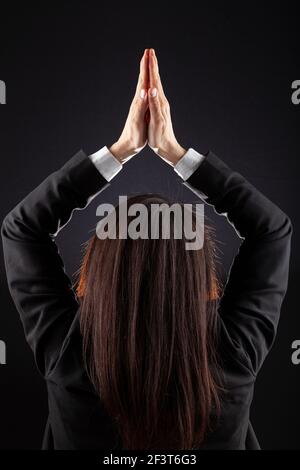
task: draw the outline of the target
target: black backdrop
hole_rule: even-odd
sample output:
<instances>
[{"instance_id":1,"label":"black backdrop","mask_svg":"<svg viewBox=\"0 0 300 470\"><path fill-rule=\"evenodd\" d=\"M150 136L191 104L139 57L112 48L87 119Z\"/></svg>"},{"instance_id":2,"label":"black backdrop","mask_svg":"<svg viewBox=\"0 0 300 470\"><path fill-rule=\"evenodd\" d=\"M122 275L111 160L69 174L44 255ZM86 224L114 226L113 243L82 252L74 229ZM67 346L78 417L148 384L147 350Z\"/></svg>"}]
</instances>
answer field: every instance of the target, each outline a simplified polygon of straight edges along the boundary
<instances>
[{"instance_id":1,"label":"black backdrop","mask_svg":"<svg viewBox=\"0 0 300 470\"><path fill-rule=\"evenodd\" d=\"M284 449L299 448L300 396L299 368L291 363L291 342L300 338L300 320L296 289L299 261L299 241L298 188L300 139L299 134L300 106L293 105L291 99L291 83L300 77L297 37L299 33L299 18L292 8L278 9L269 2L249 10L244 3L233 11L211 2L210 7L186 1L179 6L170 2L164 10L156 3L134 5L130 3L88 4L63 3L56 8L48 3L33 7L27 2L9 13L1 3L0 30L0 79L5 81L7 89L7 104L0 106L1 206L0 218L43 179L60 166L81 147L88 153L114 142L121 130L135 86L139 59L145 47L154 47L157 52L166 93L172 106L174 126L179 141L200 151L210 149L245 176L292 217L294 231L289 290L283 305L277 340L257 380L256 393L252 408L252 420L262 447L268 449ZM36 371L30 351L24 340L22 327L7 288L1 252L0 269L1 289L0 339L6 342L8 364L0 366L0 449L40 448L47 411L47 399L43 380ZM119 194L153 190L165 193L184 201L195 201L195 196L183 186L170 167L160 160L148 149L130 161L105 192L84 211L78 212L59 236L58 241L70 276L78 268L82 244L88 237L96 222L95 209L100 202L114 202ZM220 256L225 274L240 242L230 226L210 210L205 211L218 229Z\"/></svg>"}]
</instances>

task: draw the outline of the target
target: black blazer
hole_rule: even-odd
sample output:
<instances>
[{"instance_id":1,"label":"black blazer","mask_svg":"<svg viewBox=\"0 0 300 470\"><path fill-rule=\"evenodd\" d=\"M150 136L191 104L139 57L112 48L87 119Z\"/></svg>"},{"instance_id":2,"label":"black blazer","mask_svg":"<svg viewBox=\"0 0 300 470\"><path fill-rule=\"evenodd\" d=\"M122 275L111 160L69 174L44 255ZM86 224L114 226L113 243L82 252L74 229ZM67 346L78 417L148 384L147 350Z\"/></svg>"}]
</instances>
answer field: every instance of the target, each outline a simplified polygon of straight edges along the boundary
<instances>
[{"instance_id":1,"label":"black blazer","mask_svg":"<svg viewBox=\"0 0 300 470\"><path fill-rule=\"evenodd\" d=\"M86 206L89 198L101 190L107 183L83 151L79 152L60 169L52 174L33 191L6 216L2 226L2 235L8 283L10 291L23 323L26 338L33 351L37 367L45 379L48 392L49 414L43 445L47 449L113 449L121 446L111 419L105 412L87 376L82 359L82 340L79 327L78 314L79 304L66 273L54 239L55 233L68 222L74 209ZM199 190L207 196L206 203L213 205L216 212L225 215L238 233L244 239L232 265L224 293L219 303L221 354L228 393L222 409L222 415L217 429L207 437L204 449L246 449L259 447L249 420L249 413L257 374L275 338L282 302L287 289L292 225L287 215L257 190L238 173L232 170L213 153L208 153L205 160L187 182L194 189Z\"/></svg>"}]
</instances>

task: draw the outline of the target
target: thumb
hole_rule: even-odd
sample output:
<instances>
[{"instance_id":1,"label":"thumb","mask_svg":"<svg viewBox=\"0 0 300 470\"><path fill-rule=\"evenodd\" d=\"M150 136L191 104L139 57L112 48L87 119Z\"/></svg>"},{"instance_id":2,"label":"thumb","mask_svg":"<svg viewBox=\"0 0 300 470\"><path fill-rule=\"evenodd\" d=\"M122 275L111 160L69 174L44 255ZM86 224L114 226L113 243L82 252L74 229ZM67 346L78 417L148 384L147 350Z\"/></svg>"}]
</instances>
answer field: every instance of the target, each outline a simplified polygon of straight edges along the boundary
<instances>
[{"instance_id":1,"label":"thumb","mask_svg":"<svg viewBox=\"0 0 300 470\"><path fill-rule=\"evenodd\" d=\"M158 98L158 92L157 88L149 88L148 91L148 96L149 106L151 117L155 120L159 119L161 113L160 106L160 102Z\"/></svg>"},{"instance_id":2,"label":"thumb","mask_svg":"<svg viewBox=\"0 0 300 470\"><path fill-rule=\"evenodd\" d=\"M148 106L147 91L146 89L141 89L135 103L137 112L140 114L144 114Z\"/></svg>"},{"instance_id":3,"label":"thumb","mask_svg":"<svg viewBox=\"0 0 300 470\"><path fill-rule=\"evenodd\" d=\"M145 89L141 89L139 93L135 95L131 105L131 116L135 118L138 122L139 121L144 118L148 105L147 92Z\"/></svg>"}]
</instances>

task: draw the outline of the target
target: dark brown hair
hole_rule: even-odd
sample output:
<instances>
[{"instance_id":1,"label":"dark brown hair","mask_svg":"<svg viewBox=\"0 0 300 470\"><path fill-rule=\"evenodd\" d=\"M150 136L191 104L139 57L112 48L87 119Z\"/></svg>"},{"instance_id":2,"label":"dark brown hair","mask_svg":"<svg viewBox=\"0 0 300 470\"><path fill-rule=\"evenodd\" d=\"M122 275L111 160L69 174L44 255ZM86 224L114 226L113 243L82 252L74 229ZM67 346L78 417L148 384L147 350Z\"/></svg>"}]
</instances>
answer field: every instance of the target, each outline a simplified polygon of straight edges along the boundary
<instances>
[{"instance_id":1,"label":"dark brown hair","mask_svg":"<svg viewBox=\"0 0 300 470\"><path fill-rule=\"evenodd\" d=\"M218 321L217 313L218 287L215 268L215 248L211 229L205 225L204 246L199 250L186 250L184 239L110 239L99 239L95 234L88 243L80 272L77 294L81 302L80 322L87 370L104 406L115 421L125 449L143 450L170 449L185 450L200 447L212 426L212 416L217 415L220 407L217 351ZM169 202L157 195L147 194L128 198L128 207L134 203L142 203L149 207L153 203L164 203Z\"/></svg>"}]
</instances>

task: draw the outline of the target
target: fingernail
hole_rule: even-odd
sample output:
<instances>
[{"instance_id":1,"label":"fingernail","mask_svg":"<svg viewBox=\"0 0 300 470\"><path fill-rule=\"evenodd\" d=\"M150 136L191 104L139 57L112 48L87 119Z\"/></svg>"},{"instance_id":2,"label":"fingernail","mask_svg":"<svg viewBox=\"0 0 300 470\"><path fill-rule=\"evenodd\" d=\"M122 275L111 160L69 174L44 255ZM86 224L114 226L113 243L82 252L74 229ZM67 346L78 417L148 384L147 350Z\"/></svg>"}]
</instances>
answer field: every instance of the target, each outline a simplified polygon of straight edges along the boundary
<instances>
[{"instance_id":1,"label":"fingernail","mask_svg":"<svg viewBox=\"0 0 300 470\"><path fill-rule=\"evenodd\" d=\"M153 88L150 93L152 97L156 97L157 93L157 89L155 88Z\"/></svg>"},{"instance_id":2,"label":"fingernail","mask_svg":"<svg viewBox=\"0 0 300 470\"><path fill-rule=\"evenodd\" d=\"M143 100L144 99L146 95L146 92L143 88L140 92L140 96Z\"/></svg>"}]
</instances>

